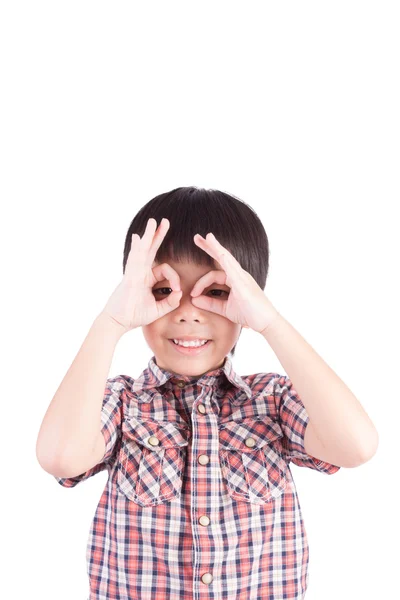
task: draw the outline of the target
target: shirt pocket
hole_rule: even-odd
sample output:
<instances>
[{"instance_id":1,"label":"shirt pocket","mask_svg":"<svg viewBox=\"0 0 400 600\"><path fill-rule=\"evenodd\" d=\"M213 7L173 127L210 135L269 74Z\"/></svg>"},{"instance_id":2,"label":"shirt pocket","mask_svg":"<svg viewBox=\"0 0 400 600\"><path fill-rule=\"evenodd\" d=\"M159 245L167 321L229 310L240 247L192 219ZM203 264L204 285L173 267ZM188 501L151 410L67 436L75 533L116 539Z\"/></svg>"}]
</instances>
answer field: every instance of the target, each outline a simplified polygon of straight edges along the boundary
<instances>
[{"instance_id":1,"label":"shirt pocket","mask_svg":"<svg viewBox=\"0 0 400 600\"><path fill-rule=\"evenodd\" d=\"M122 436L117 476L117 487L127 498L141 506L151 506L161 504L180 496L182 485L183 472L186 461L187 448L191 433L189 428L166 421L142 420L132 418L128 421L124 421L122 425Z\"/></svg>"},{"instance_id":2,"label":"shirt pocket","mask_svg":"<svg viewBox=\"0 0 400 600\"><path fill-rule=\"evenodd\" d=\"M248 417L238 421L229 421L220 425L219 442L219 451L222 476L231 497L237 500L255 504L265 504L281 496L287 485L287 464L284 458L280 440L283 436L282 430L274 420L264 417Z\"/></svg>"}]
</instances>

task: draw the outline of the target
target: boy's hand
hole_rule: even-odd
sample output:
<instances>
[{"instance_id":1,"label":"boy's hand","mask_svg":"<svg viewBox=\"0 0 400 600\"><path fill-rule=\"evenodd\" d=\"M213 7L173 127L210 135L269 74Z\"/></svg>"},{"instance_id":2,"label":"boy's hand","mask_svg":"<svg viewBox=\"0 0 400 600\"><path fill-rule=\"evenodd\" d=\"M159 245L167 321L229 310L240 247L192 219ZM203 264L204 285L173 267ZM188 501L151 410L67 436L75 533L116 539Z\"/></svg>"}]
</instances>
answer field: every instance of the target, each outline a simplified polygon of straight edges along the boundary
<instances>
[{"instance_id":1,"label":"boy's hand","mask_svg":"<svg viewBox=\"0 0 400 600\"><path fill-rule=\"evenodd\" d=\"M246 271L242 267L229 251L220 244L212 233L208 233L205 239L199 233L194 236L195 243L213 258L220 263L224 270L213 270L207 273L197 281L191 292L193 305L205 310L214 312L227 318L233 322L238 323L245 327L249 327L260 333L264 330L278 317L279 313L268 299L253 277ZM214 282L224 285L225 283L231 290L227 300L221 300L215 297L201 296L202 290Z\"/></svg>"},{"instance_id":2,"label":"boy's hand","mask_svg":"<svg viewBox=\"0 0 400 600\"><path fill-rule=\"evenodd\" d=\"M112 294L102 312L106 314L123 327L126 332L137 327L148 324L169 313L178 307L182 295L179 274L166 262L152 268L155 256L169 228L169 219L162 219L158 227L155 218L149 218L142 238L136 233L132 235L131 246L122 280ZM169 296L159 302L155 299L152 289L157 282L165 279L170 280L173 290Z\"/></svg>"}]
</instances>

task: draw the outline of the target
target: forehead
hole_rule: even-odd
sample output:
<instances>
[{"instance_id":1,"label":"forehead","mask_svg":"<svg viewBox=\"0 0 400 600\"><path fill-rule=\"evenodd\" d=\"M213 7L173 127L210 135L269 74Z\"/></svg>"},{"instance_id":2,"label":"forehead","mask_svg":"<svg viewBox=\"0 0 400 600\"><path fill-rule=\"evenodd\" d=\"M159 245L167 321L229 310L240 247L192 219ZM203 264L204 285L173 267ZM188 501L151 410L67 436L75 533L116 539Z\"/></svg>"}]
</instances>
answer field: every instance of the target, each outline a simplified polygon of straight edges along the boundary
<instances>
[{"instance_id":1,"label":"forehead","mask_svg":"<svg viewBox=\"0 0 400 600\"><path fill-rule=\"evenodd\" d=\"M212 270L223 270L222 267L218 261L214 260L214 266L202 265L198 265L193 262L179 262L171 260L166 261L178 274L181 278L189 280L197 280L198 278ZM153 267L159 263L153 262Z\"/></svg>"}]
</instances>

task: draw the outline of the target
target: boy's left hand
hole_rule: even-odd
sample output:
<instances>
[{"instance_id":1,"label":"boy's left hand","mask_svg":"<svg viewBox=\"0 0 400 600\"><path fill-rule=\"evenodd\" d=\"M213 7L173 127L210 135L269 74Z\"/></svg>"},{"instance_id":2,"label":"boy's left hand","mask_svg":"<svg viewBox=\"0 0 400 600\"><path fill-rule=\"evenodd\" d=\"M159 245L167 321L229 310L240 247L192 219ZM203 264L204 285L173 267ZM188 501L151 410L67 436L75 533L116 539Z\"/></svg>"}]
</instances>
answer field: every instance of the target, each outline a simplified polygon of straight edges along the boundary
<instances>
[{"instance_id":1,"label":"boy's left hand","mask_svg":"<svg viewBox=\"0 0 400 600\"><path fill-rule=\"evenodd\" d=\"M194 236L195 243L213 258L220 263L224 270L213 270L208 272L197 281L191 292L193 305L205 310L214 312L226 318L247 328L249 327L261 334L279 314L252 276L242 268L240 264L227 249L220 244L212 233L208 233L205 239L199 233ZM227 285L231 290L227 300L221 300L215 297L200 296L203 290L214 282Z\"/></svg>"}]
</instances>

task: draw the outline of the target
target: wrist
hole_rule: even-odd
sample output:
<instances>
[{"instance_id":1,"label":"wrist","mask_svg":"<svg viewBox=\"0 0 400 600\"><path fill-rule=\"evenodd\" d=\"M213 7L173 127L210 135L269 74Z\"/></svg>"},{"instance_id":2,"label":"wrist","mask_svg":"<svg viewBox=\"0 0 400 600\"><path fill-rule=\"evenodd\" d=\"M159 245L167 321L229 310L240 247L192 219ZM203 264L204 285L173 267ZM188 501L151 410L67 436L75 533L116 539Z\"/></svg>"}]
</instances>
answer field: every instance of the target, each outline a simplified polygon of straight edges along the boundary
<instances>
[{"instance_id":1,"label":"wrist","mask_svg":"<svg viewBox=\"0 0 400 600\"><path fill-rule=\"evenodd\" d=\"M106 312L102 311L103 312L99 313L94 322L100 323L102 327L105 327L115 333L117 337L121 337L125 333L127 332L127 329Z\"/></svg>"},{"instance_id":2,"label":"wrist","mask_svg":"<svg viewBox=\"0 0 400 600\"><path fill-rule=\"evenodd\" d=\"M277 311L276 311L275 315L271 317L268 323L265 328L261 331L260 332L264 337L268 334L279 321L283 318L281 314Z\"/></svg>"}]
</instances>

